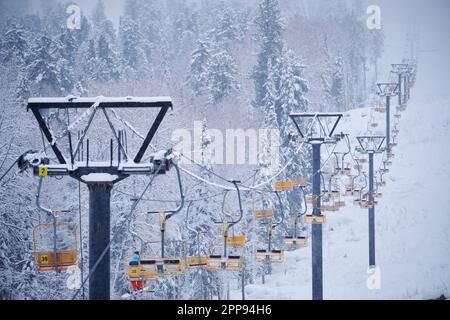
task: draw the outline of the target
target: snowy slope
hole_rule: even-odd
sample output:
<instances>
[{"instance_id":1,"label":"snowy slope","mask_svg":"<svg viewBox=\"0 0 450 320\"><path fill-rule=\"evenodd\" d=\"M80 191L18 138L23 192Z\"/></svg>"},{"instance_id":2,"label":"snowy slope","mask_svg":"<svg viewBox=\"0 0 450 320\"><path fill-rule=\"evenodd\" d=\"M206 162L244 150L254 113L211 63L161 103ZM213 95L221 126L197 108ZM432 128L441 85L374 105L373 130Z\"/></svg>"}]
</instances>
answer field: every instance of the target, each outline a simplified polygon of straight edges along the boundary
<instances>
[{"instance_id":1,"label":"snowy slope","mask_svg":"<svg viewBox=\"0 0 450 320\"><path fill-rule=\"evenodd\" d=\"M366 286L368 261L368 212L352 205L352 197L346 197L347 206L336 213L327 213L327 223L324 227L324 299L419 299L436 298L443 294L450 297L450 205L448 196L450 177L450 167L447 162L450 151L449 137L450 129L450 99L446 98L430 100L415 99L414 94L408 105L408 109L402 115L398 145L394 152L396 156L390 169L390 173L386 175L387 186L381 189L384 195L376 209L376 247L377 263L381 277L381 286L379 290L369 290ZM246 286L247 299L311 299L311 247L286 253L285 263L273 266L273 274L267 277L265 285L255 284ZM358 109L348 113L337 130L349 133L354 137L359 134L366 134L370 111L366 109ZM381 133L384 128L383 115L374 115L379 118L380 128L373 133ZM240 298L239 291L235 291L233 297Z\"/></svg>"}]
</instances>

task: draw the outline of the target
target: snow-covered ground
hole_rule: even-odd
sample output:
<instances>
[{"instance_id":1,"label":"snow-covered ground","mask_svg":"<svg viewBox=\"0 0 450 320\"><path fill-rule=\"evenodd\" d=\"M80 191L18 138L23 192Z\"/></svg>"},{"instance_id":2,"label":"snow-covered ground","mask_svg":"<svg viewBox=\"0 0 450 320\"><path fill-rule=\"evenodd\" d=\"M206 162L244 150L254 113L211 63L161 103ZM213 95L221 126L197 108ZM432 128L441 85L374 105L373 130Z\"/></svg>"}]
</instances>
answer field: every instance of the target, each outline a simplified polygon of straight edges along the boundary
<instances>
[{"instance_id":1,"label":"snow-covered ground","mask_svg":"<svg viewBox=\"0 0 450 320\"><path fill-rule=\"evenodd\" d=\"M450 154L449 134L450 130L450 99L444 95L430 99L429 93L420 91L421 82L428 80L419 76L416 86L420 94L415 95L414 89L406 111L402 113L399 128L398 146L394 150L395 158L389 172L385 177L388 184L381 190L383 197L376 209L376 256L380 279L380 288L370 290L367 285L368 275L368 211L352 205L352 197L346 197L347 206L336 213L328 213L323 235L324 265L324 299L428 299L437 298L441 295L450 296L450 200L449 196L450 168L448 163ZM284 263L273 266L273 273L267 277L264 286L260 283L246 286L247 299L311 299L311 247L303 249L286 253ZM337 130L350 133L353 138L359 134L366 134L371 112L368 108L348 112ZM383 115L373 113L381 126L372 133L383 133L384 128ZM239 300L240 292L236 289L231 296Z\"/></svg>"}]
</instances>

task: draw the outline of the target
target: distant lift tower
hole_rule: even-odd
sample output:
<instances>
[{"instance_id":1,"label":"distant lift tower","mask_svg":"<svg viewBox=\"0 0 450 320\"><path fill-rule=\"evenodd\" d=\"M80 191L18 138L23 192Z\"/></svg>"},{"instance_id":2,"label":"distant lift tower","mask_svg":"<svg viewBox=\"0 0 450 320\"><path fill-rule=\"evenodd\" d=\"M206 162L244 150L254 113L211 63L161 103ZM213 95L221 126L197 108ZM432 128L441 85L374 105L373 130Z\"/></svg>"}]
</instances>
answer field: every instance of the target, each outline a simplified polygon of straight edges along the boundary
<instances>
[{"instance_id":1,"label":"distant lift tower","mask_svg":"<svg viewBox=\"0 0 450 320\"><path fill-rule=\"evenodd\" d=\"M408 92L408 74L410 69L408 64L392 64L392 73L397 74L398 76L398 104L399 106L406 102L404 95L403 97L404 92Z\"/></svg>"},{"instance_id":2,"label":"distant lift tower","mask_svg":"<svg viewBox=\"0 0 450 320\"><path fill-rule=\"evenodd\" d=\"M386 97L386 147L387 153L390 153L391 148L390 143L390 132L391 134L390 125L390 120L391 118L390 113L390 109L391 97L399 94L399 89L398 91L399 85L396 83L378 83L377 85L378 89L378 93L377 94L382 97Z\"/></svg>"},{"instance_id":3,"label":"distant lift tower","mask_svg":"<svg viewBox=\"0 0 450 320\"><path fill-rule=\"evenodd\" d=\"M374 199L374 154L378 154L384 152L385 150L382 146L385 140L385 136L358 136L357 139L360 146L356 148L358 152L369 155L369 184L368 199L367 203L369 219L369 267L376 267L375 256L375 207L376 203Z\"/></svg>"},{"instance_id":4,"label":"distant lift tower","mask_svg":"<svg viewBox=\"0 0 450 320\"><path fill-rule=\"evenodd\" d=\"M330 113L294 113L290 115L299 133L301 140L305 143L312 145L313 151L313 156L312 163L313 167L312 175L313 197L314 201L313 216L321 216L321 209L320 211L321 201L320 197L321 191L321 181L320 177L321 163L321 144L335 144L341 138L332 135L343 115ZM313 300L323 300L323 266L322 243L322 224L312 224L312 296Z\"/></svg>"},{"instance_id":5,"label":"distant lift tower","mask_svg":"<svg viewBox=\"0 0 450 320\"><path fill-rule=\"evenodd\" d=\"M86 184L89 190L89 267L90 271L89 286L89 300L110 300L110 250L102 258L102 253L108 246L110 239L110 199L113 186L120 181L134 175L147 175L164 174L173 165L169 151L163 151L150 155L149 160L143 163L141 161L156 132L168 110L172 108L172 102L169 97L147 98L108 98L104 97L90 98L66 97L68 98L37 98L29 99L27 110L31 110L37 121L43 134L48 141L57 159L60 164L49 164L48 158L43 161L33 161L41 164L39 166L33 165L35 175L44 176L69 176ZM155 108L159 111L150 128L143 142L134 158L129 157L120 132L115 129L110 117L110 111L114 113L113 109ZM70 146L70 155L64 156L58 144L62 137L55 137L49 127L48 122L44 115L51 109L68 112L72 109L84 110L87 117L87 123L73 150L71 137L69 128L66 132ZM112 137L110 145L110 162L97 162L89 160L89 139L86 144L86 160L76 161L88 131L96 114L103 114L112 132ZM113 140L117 140L118 159L113 159ZM97 268L93 269L97 261Z\"/></svg>"}]
</instances>

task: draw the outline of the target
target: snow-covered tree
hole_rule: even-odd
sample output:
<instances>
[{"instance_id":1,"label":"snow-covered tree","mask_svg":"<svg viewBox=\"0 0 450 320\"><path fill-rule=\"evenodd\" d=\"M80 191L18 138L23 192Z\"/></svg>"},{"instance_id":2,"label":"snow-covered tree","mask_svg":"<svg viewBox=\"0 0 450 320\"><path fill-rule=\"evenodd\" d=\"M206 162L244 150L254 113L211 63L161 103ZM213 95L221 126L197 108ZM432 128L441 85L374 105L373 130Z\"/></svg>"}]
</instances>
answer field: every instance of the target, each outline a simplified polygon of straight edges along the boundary
<instances>
[{"instance_id":1,"label":"snow-covered tree","mask_svg":"<svg viewBox=\"0 0 450 320\"><path fill-rule=\"evenodd\" d=\"M126 3L124 15L120 19L119 33L121 50L122 68L125 73L137 75L145 73L147 66L146 44L138 22L139 12L139 7L136 0L128 0Z\"/></svg>"},{"instance_id":2,"label":"snow-covered tree","mask_svg":"<svg viewBox=\"0 0 450 320\"><path fill-rule=\"evenodd\" d=\"M208 72L208 68L211 57L211 53L209 47L209 43L206 41L198 41L197 47L191 54L191 58L190 69L188 75L188 82L194 94L199 95L202 93L207 86Z\"/></svg>"},{"instance_id":3,"label":"snow-covered tree","mask_svg":"<svg viewBox=\"0 0 450 320\"><path fill-rule=\"evenodd\" d=\"M61 84L59 80L59 73L57 53L58 48L56 43L51 39L45 36L41 36L32 48L32 53L26 70L28 79L38 86L37 90L41 93L51 93L55 94L60 92L61 88Z\"/></svg>"},{"instance_id":4,"label":"snow-covered tree","mask_svg":"<svg viewBox=\"0 0 450 320\"><path fill-rule=\"evenodd\" d=\"M238 20L238 17L234 9L228 6L222 8L218 14L216 27L211 31L211 35L217 43L221 43L226 46L233 42L237 41L241 41L243 39L244 33Z\"/></svg>"},{"instance_id":5,"label":"snow-covered tree","mask_svg":"<svg viewBox=\"0 0 450 320\"><path fill-rule=\"evenodd\" d=\"M325 52L326 58L324 71L321 77L324 93L324 103L323 110L330 111L346 111L348 108L346 98L346 84L344 70L344 63L342 58L339 53L334 59L332 58L327 46L326 45Z\"/></svg>"},{"instance_id":6,"label":"snow-covered tree","mask_svg":"<svg viewBox=\"0 0 450 320\"><path fill-rule=\"evenodd\" d=\"M239 84L236 78L237 72L237 67L235 62L233 58L230 54L225 51L223 51L213 55L208 65L208 78L207 82L210 100L213 103L217 103L237 89L239 89Z\"/></svg>"},{"instance_id":7,"label":"snow-covered tree","mask_svg":"<svg viewBox=\"0 0 450 320\"><path fill-rule=\"evenodd\" d=\"M257 64L253 71L253 76L256 96L254 102L256 106L261 106L266 95L265 87L268 80L268 75L269 65L275 63L276 58L280 56L283 47L282 38L283 25L277 0L262 0L259 5L258 15L255 20L255 24L257 29L256 39L258 40L260 48L257 60Z\"/></svg>"},{"instance_id":8,"label":"snow-covered tree","mask_svg":"<svg viewBox=\"0 0 450 320\"><path fill-rule=\"evenodd\" d=\"M107 42L111 45L115 42L116 38L115 32L113 24L107 17L105 11L105 6L103 0L98 0L97 4L94 10L92 17L94 38L98 41L101 35L103 36Z\"/></svg>"},{"instance_id":9,"label":"snow-covered tree","mask_svg":"<svg viewBox=\"0 0 450 320\"><path fill-rule=\"evenodd\" d=\"M30 53L29 40L27 32L20 23L16 21L12 21L7 28L5 34L2 36L0 50L0 56L3 62L3 63L7 63L12 62L22 67L27 58Z\"/></svg>"},{"instance_id":10,"label":"snow-covered tree","mask_svg":"<svg viewBox=\"0 0 450 320\"><path fill-rule=\"evenodd\" d=\"M102 35L98 38L97 56L98 65L97 80L105 82L112 80L116 80L120 77L119 68L119 64L116 52L112 48L106 36Z\"/></svg>"}]
</instances>

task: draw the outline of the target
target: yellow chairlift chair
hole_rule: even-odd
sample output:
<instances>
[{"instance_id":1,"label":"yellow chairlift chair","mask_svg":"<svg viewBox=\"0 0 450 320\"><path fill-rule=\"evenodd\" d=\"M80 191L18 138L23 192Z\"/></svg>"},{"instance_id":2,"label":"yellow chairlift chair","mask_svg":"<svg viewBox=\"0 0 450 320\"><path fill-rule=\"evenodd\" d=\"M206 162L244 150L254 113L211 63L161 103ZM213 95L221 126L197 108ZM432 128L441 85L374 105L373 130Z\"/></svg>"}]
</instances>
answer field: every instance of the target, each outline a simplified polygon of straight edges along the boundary
<instances>
[{"instance_id":1,"label":"yellow chairlift chair","mask_svg":"<svg viewBox=\"0 0 450 320\"><path fill-rule=\"evenodd\" d=\"M238 237L234 236L231 241L228 240L229 236L229 231L237 224L242 220L243 216L242 202L241 197L240 190L238 185L239 181L232 181L236 189L239 205L239 210L240 214L238 219L229 221L222 221L212 220L217 224L222 224L222 233L223 255L219 255L213 254L209 256L208 261L207 269L213 271L228 271L232 272L241 270L243 266L243 257L238 255L232 255L227 252L228 247L231 242L231 247L235 247L242 246L245 242L245 237L243 236ZM225 200L228 192L225 191L222 204L222 213L228 216L228 218L232 218L230 214L225 213L224 208L225 204Z\"/></svg>"},{"instance_id":2,"label":"yellow chairlift chair","mask_svg":"<svg viewBox=\"0 0 450 320\"><path fill-rule=\"evenodd\" d=\"M307 211L306 195L304 190L302 187L303 203L302 211L298 214L294 214L293 221L294 223L292 236L285 236L283 240L283 246L285 249L292 250L303 248L308 246L308 235L299 235L297 229L298 231L298 226L300 217L305 215Z\"/></svg>"},{"instance_id":3,"label":"yellow chairlift chair","mask_svg":"<svg viewBox=\"0 0 450 320\"><path fill-rule=\"evenodd\" d=\"M278 226L282 224L284 220L284 212L280 195L279 196L279 191L275 191L278 201L280 209L281 217L277 222L273 222L263 223L267 225L267 249L257 249L254 253L254 261L259 263L263 263L267 264L283 262L284 258L284 254L282 250L277 250L272 248L272 240L273 230Z\"/></svg>"},{"instance_id":4,"label":"yellow chairlift chair","mask_svg":"<svg viewBox=\"0 0 450 320\"><path fill-rule=\"evenodd\" d=\"M71 211L67 210L53 210L42 207L40 203L40 195L42 187L43 177L39 179L38 189L36 196L36 204L39 209L49 215L53 221L48 224L42 224L38 225L33 228L34 258L35 264L38 271L55 271L59 272L77 266L77 259L78 255L77 246L77 242L76 225L69 223L62 223L58 221L60 214Z\"/></svg>"},{"instance_id":5,"label":"yellow chairlift chair","mask_svg":"<svg viewBox=\"0 0 450 320\"><path fill-rule=\"evenodd\" d=\"M209 256L203 256L201 255L200 244L200 232L197 230L191 227L188 222L189 213L192 203L192 201L190 201L186 213L186 225L188 230L195 234L195 236L197 244L197 250L196 255L190 256L187 257L186 261L186 265L188 269L206 269L208 266Z\"/></svg>"}]
</instances>

